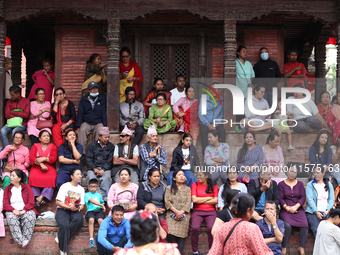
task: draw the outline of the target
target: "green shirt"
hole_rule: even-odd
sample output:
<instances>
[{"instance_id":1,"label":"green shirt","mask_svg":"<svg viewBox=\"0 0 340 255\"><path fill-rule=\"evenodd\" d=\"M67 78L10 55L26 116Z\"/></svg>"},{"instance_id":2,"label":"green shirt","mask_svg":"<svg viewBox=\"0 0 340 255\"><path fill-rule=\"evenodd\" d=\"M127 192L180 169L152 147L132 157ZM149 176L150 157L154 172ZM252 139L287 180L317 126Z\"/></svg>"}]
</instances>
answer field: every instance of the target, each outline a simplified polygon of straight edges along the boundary
<instances>
[{"instance_id":1,"label":"green shirt","mask_svg":"<svg viewBox=\"0 0 340 255\"><path fill-rule=\"evenodd\" d=\"M103 207L94 204L89 201L91 199L95 200L104 205L104 202L102 198L101 194L97 193L87 192L85 195L85 201L87 209L87 212L92 211L98 210L99 209Z\"/></svg>"},{"instance_id":2,"label":"green shirt","mask_svg":"<svg viewBox=\"0 0 340 255\"><path fill-rule=\"evenodd\" d=\"M255 78L255 74L252 65L249 61L245 60L245 64L244 64L238 59L236 59L236 86L240 88L242 91L244 95L244 98L247 98L248 84L251 84L251 78Z\"/></svg>"}]
</instances>

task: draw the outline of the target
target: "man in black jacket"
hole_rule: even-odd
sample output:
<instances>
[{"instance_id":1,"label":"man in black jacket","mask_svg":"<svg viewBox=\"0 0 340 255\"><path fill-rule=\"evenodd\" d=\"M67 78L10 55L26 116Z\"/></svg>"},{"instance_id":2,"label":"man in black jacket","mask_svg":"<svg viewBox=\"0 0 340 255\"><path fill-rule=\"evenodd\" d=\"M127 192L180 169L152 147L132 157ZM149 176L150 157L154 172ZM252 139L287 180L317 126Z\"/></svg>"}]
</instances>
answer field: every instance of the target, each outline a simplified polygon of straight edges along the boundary
<instances>
[{"instance_id":1,"label":"man in black jacket","mask_svg":"<svg viewBox=\"0 0 340 255\"><path fill-rule=\"evenodd\" d=\"M263 218L265 203L268 201L274 201L277 207L280 201L279 194L279 190L276 181L271 180L271 172L270 167L262 166L260 171L260 178L251 180L249 184L249 193L254 197L255 201L255 209L254 213L252 217L253 220L257 221Z\"/></svg>"},{"instance_id":2,"label":"man in black jacket","mask_svg":"<svg viewBox=\"0 0 340 255\"><path fill-rule=\"evenodd\" d=\"M110 141L109 143L110 136L109 127L101 127L99 130L99 139L89 144L86 156L86 164L88 169L87 172L87 186L90 180L96 178L100 180L100 187L97 192L101 193L104 201L106 201L108 192L112 183L111 174L111 170L113 166L113 162L114 146Z\"/></svg>"},{"instance_id":3,"label":"man in black jacket","mask_svg":"<svg viewBox=\"0 0 340 255\"><path fill-rule=\"evenodd\" d=\"M76 122L76 127L79 128L78 135L78 141L83 147L86 152L87 138L88 134L93 133L96 141L98 138L98 132L100 128L107 125L107 121L106 98L98 93L98 84L95 82L89 82L88 87L90 94L82 97L79 103L77 123Z\"/></svg>"},{"instance_id":4,"label":"man in black jacket","mask_svg":"<svg viewBox=\"0 0 340 255\"><path fill-rule=\"evenodd\" d=\"M271 60L269 57L269 51L266 47L262 47L259 52L260 54L261 60L255 64L253 68L255 73L255 77L254 84L261 84L265 86L265 90L266 92L264 96L264 98L268 103L270 108L272 105L272 88L277 86L278 82L281 78L281 74L280 69L276 61Z\"/></svg>"}]
</instances>

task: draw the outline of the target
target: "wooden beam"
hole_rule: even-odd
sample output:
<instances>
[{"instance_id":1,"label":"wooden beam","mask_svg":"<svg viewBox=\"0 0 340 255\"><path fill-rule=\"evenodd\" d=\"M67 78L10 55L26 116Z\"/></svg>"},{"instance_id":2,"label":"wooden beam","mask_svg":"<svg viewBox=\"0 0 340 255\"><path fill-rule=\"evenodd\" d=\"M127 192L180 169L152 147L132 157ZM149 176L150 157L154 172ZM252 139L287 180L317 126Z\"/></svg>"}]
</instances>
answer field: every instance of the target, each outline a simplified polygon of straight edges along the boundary
<instances>
[{"instance_id":1,"label":"wooden beam","mask_svg":"<svg viewBox=\"0 0 340 255\"><path fill-rule=\"evenodd\" d=\"M4 45L6 41L6 25L4 21L0 23L0 86L1 90L0 97L0 111L1 115L0 120L0 127L4 126L6 122L4 117L5 107L5 88L6 78L5 59L5 49L4 51L5 46Z\"/></svg>"}]
</instances>

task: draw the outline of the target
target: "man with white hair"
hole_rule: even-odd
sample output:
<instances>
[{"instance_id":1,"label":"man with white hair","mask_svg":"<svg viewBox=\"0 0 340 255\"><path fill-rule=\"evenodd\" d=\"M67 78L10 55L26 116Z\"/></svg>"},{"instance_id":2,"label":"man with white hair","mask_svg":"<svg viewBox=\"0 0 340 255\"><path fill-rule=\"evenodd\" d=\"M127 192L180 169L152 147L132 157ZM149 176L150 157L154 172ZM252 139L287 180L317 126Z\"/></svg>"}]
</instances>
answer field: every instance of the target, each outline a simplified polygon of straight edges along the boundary
<instances>
[{"instance_id":1,"label":"man with white hair","mask_svg":"<svg viewBox=\"0 0 340 255\"><path fill-rule=\"evenodd\" d=\"M155 168L160 169L160 171L162 175L164 179L165 177L163 170L162 172L162 167L166 167L168 163L164 147L161 145L157 143L158 139L158 134L156 129L154 125L150 126L147 132L148 142L140 146L140 179L143 181L147 180L147 176L148 172L151 168Z\"/></svg>"}]
</instances>

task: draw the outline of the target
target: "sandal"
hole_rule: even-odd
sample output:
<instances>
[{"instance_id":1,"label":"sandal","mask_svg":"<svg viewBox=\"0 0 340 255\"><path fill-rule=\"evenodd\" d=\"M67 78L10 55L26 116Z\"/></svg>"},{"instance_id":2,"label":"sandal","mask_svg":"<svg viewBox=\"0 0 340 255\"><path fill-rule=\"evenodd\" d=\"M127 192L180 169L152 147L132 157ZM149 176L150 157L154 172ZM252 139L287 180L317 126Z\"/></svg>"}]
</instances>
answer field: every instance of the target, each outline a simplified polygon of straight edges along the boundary
<instances>
[{"instance_id":1,"label":"sandal","mask_svg":"<svg viewBox=\"0 0 340 255\"><path fill-rule=\"evenodd\" d=\"M38 200L35 200L35 205L38 207L40 207L41 204L40 203Z\"/></svg>"}]
</instances>

